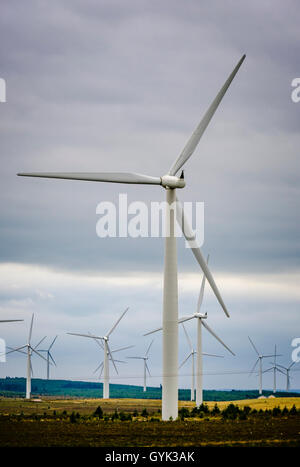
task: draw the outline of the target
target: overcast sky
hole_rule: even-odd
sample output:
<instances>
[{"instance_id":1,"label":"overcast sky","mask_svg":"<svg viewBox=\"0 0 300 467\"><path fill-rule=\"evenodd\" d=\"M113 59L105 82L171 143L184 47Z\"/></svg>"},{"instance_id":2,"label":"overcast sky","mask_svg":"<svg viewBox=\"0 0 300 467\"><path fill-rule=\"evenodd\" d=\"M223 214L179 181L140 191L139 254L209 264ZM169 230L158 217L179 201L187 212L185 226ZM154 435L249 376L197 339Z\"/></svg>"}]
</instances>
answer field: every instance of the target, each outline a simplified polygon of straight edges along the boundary
<instances>
[{"instance_id":1,"label":"overcast sky","mask_svg":"<svg viewBox=\"0 0 300 467\"><path fill-rule=\"evenodd\" d=\"M110 339L112 348L134 343L137 347L119 355L128 363L120 365L118 378L112 371L112 382L142 384L142 368L137 361L126 360L126 356L143 354L151 340L142 334L161 324L162 306L163 239L102 239L96 236L97 204L103 200L117 203L119 193L128 193L128 201L163 201L164 191L156 186L136 186L22 178L15 176L18 171L133 171L160 177L167 172L227 77L243 54L247 56L194 154L185 167L186 188L178 194L183 201L205 202L205 239L202 252L210 255L210 266L231 316L228 320L207 285L203 306L211 326L236 353L234 358L204 331L204 351L225 355L223 359L205 358L205 388L257 388L257 377L247 373L255 361L255 354L248 341L249 334L262 353L272 353L276 343L284 366L291 364L292 339L300 336L299 307L300 303L299 180L299 137L300 105L291 101L292 80L299 75L299 5L297 1L231 1L127 0L2 1L0 18L1 76L7 84L7 103L0 103L1 158L0 235L0 319L24 318L24 323L1 324L0 336L14 347L26 342L32 311L35 315L33 342L46 335L48 344L59 333L53 353L58 365L52 373L55 378L94 379L93 371L103 358L94 342L66 335L67 331L105 334L126 307L130 309ZM202 275L191 252L178 240L179 315L195 312ZM151 351L149 384L159 385L161 381L161 335L157 334ZM0 376L25 376L25 356L13 354L0 367ZM189 387L189 364L181 370L180 387ZM180 329L180 362L190 350ZM34 375L45 376L43 362L34 361ZM186 328L195 344L196 322L189 321ZM300 388L300 373L294 371L291 388ZM263 386L271 388L272 376L266 373ZM278 375L278 386L284 388L285 377ZM267 358L265 368L271 367Z\"/></svg>"}]
</instances>

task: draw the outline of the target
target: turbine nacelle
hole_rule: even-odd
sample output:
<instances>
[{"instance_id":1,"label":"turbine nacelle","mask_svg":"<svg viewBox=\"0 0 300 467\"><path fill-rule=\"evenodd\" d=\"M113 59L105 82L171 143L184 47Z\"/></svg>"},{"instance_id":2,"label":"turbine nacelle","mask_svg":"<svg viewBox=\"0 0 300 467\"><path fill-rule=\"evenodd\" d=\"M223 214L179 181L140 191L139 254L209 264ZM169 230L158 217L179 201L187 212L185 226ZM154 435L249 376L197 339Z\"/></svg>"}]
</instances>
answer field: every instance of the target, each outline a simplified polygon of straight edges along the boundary
<instances>
[{"instance_id":1,"label":"turbine nacelle","mask_svg":"<svg viewBox=\"0 0 300 467\"><path fill-rule=\"evenodd\" d=\"M162 177L161 178L161 185L165 188L173 189L180 188L184 188L185 186L185 181L183 177L172 176L172 175L167 174Z\"/></svg>"},{"instance_id":2,"label":"turbine nacelle","mask_svg":"<svg viewBox=\"0 0 300 467\"><path fill-rule=\"evenodd\" d=\"M197 312L192 315L196 318L202 319L206 319L207 317L207 311L205 314Z\"/></svg>"}]
</instances>

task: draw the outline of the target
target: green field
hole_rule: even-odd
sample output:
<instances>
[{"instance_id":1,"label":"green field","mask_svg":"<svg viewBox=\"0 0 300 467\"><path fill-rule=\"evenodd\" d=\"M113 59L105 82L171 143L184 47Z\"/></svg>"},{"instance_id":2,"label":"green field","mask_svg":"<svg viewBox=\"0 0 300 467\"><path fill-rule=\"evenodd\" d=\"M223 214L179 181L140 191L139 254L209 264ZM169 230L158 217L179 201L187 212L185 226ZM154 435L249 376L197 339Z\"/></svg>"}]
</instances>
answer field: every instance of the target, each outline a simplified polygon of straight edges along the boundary
<instances>
[{"instance_id":1,"label":"green field","mask_svg":"<svg viewBox=\"0 0 300 467\"><path fill-rule=\"evenodd\" d=\"M23 399L0 398L0 446L20 447L29 446L102 446L119 447L226 446L300 446L300 398L256 399L237 401L233 404L229 402L218 402L216 411L215 402L208 402L196 414L193 402L181 401L179 405L182 418L177 421L161 422L161 400L127 399L61 399L48 398L41 401L27 401ZM102 409L101 418L94 413L99 405Z\"/></svg>"}]
</instances>

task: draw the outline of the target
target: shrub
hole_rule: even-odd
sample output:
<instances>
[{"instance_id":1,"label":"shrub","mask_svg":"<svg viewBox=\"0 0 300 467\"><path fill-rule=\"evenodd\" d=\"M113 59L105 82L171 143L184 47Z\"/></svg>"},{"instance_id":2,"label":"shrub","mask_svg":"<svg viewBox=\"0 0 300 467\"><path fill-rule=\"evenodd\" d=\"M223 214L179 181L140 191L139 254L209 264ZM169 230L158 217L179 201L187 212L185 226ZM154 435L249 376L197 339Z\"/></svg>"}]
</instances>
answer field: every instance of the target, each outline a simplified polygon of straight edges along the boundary
<instances>
[{"instance_id":1,"label":"shrub","mask_svg":"<svg viewBox=\"0 0 300 467\"><path fill-rule=\"evenodd\" d=\"M215 416L216 415L220 414L220 410L217 404L215 404L213 410L212 408L211 414Z\"/></svg>"},{"instance_id":2,"label":"shrub","mask_svg":"<svg viewBox=\"0 0 300 467\"><path fill-rule=\"evenodd\" d=\"M295 404L294 404L290 410L290 415L297 415L297 410Z\"/></svg>"},{"instance_id":3,"label":"shrub","mask_svg":"<svg viewBox=\"0 0 300 467\"><path fill-rule=\"evenodd\" d=\"M77 419L75 413L76 412L72 412L70 418L70 422L72 423L76 423Z\"/></svg>"},{"instance_id":4,"label":"shrub","mask_svg":"<svg viewBox=\"0 0 300 467\"><path fill-rule=\"evenodd\" d=\"M148 416L148 412L146 408L145 407L141 413L141 416L147 418Z\"/></svg>"},{"instance_id":5,"label":"shrub","mask_svg":"<svg viewBox=\"0 0 300 467\"><path fill-rule=\"evenodd\" d=\"M188 409L184 407L182 407L179 411L178 413L181 420L184 420L184 418L189 417L190 413Z\"/></svg>"},{"instance_id":6,"label":"shrub","mask_svg":"<svg viewBox=\"0 0 300 467\"><path fill-rule=\"evenodd\" d=\"M99 406L98 406L95 411L93 415L94 417L98 417L100 419L104 418L103 417L103 411L101 407Z\"/></svg>"}]
</instances>

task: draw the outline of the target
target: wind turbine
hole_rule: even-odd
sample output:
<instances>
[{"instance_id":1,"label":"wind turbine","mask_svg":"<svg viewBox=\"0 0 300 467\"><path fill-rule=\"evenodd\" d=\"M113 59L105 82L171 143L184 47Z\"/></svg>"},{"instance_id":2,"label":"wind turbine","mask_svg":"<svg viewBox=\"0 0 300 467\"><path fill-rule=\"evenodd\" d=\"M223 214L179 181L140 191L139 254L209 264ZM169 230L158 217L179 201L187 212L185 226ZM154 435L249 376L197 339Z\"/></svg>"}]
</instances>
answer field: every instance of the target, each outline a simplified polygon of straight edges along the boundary
<instances>
[{"instance_id":1,"label":"wind turbine","mask_svg":"<svg viewBox=\"0 0 300 467\"><path fill-rule=\"evenodd\" d=\"M144 383L143 390L145 393L147 388L146 385L146 373L147 371L150 377L151 375L147 364L147 360L150 358L148 356L149 352L154 340L152 340L144 356L130 356L126 358L135 359L141 359L143 360L144 374Z\"/></svg>"},{"instance_id":2,"label":"wind turbine","mask_svg":"<svg viewBox=\"0 0 300 467\"><path fill-rule=\"evenodd\" d=\"M207 317L207 313L204 314L200 313L201 306L203 302L204 293L206 278L205 274L203 274L197 306L196 313L191 315L182 317L178 321L179 324L192 319L196 319L197 323L197 350L196 373L196 405L199 406L203 403L203 362L202 355L203 357L202 346L202 326L206 328L209 333L216 339L233 355L235 355L231 350L215 333L206 322ZM145 336L151 334L160 330L162 330L162 327L156 329L145 334ZM205 264L208 264L209 258L208 254L207 260Z\"/></svg>"},{"instance_id":3,"label":"wind turbine","mask_svg":"<svg viewBox=\"0 0 300 467\"><path fill-rule=\"evenodd\" d=\"M290 379L291 379L290 375L290 371L292 367L296 362L294 361L287 367L285 367L282 365L277 364L278 367L281 367L279 368L277 368L280 373L285 374L287 379L286 382L286 391L289 391L290 389ZM282 368L286 373L283 372L280 368Z\"/></svg>"},{"instance_id":4,"label":"wind turbine","mask_svg":"<svg viewBox=\"0 0 300 467\"><path fill-rule=\"evenodd\" d=\"M156 185L166 188L166 229L164 263L163 313L163 374L162 397L162 420L176 419L178 415L178 294L177 259L175 221L176 217L196 259L204 273L225 313L229 317L228 312L210 271L195 240L195 235L189 227L186 217L176 197L176 189L184 188L185 184L183 169L180 176L177 175L194 152L201 138L220 103L245 58L244 54L227 79L198 125L182 151L166 174L160 177L150 176L137 173L77 173L55 172L19 173L18 176L23 176L101 182ZM173 214L176 207L176 216Z\"/></svg>"},{"instance_id":5,"label":"wind turbine","mask_svg":"<svg viewBox=\"0 0 300 467\"><path fill-rule=\"evenodd\" d=\"M276 360L276 357L280 355L277 354L277 348L275 343L274 360L274 361L270 363L274 365L270 368L262 372L265 373L266 373L272 370L273 370L273 392L275 395L276 391L276 371L277 371L281 372L278 367Z\"/></svg>"},{"instance_id":6,"label":"wind turbine","mask_svg":"<svg viewBox=\"0 0 300 467\"><path fill-rule=\"evenodd\" d=\"M192 369L191 376L192 374L191 385L191 401L194 401L195 395L195 354L197 354L197 350L194 349L191 342L190 338L184 325L183 322L181 322L187 341L191 351L181 364L179 367L179 369L188 361L191 356L192 358ZM223 356L213 354L203 353L202 352L202 356L207 356L223 358Z\"/></svg>"},{"instance_id":7,"label":"wind turbine","mask_svg":"<svg viewBox=\"0 0 300 467\"><path fill-rule=\"evenodd\" d=\"M46 352L47 354L47 380L49 380L50 374L50 358L55 366L56 366L56 363L50 351L54 344L58 336L56 336L48 348L49 349L38 349L39 352Z\"/></svg>"},{"instance_id":8,"label":"wind turbine","mask_svg":"<svg viewBox=\"0 0 300 467\"><path fill-rule=\"evenodd\" d=\"M115 370L118 375L118 372L112 353L123 350L133 347L133 346L122 347L122 348L111 351L109 344L109 338L111 334L115 329L129 308L126 308L124 312L121 315L113 326L106 335L102 336L96 336L92 334L66 333L72 335L91 338L95 340L100 340L103 346L104 353L103 364L104 375L103 388L103 399L109 399L109 360L111 360L113 364ZM101 363L97 369L97 370L101 367Z\"/></svg>"},{"instance_id":9,"label":"wind turbine","mask_svg":"<svg viewBox=\"0 0 300 467\"><path fill-rule=\"evenodd\" d=\"M31 343L32 331L33 327L34 313L32 315L31 322L28 339L27 344L24 345L6 352L6 354L17 352L23 353L27 355L27 365L26 388L26 399L30 399L31 395L31 377L33 374L31 359L33 353L37 354L39 357L46 361L48 361L35 349L42 343L46 337L46 336L41 339L35 347L32 347ZM25 352L21 349L26 349L26 351Z\"/></svg>"},{"instance_id":10,"label":"wind turbine","mask_svg":"<svg viewBox=\"0 0 300 467\"><path fill-rule=\"evenodd\" d=\"M263 355L259 353L256 347L250 337L248 335L248 338L250 342L258 357L250 373L250 375L253 373L257 365L258 362L259 364L259 394L262 395L262 372L263 374L262 367L262 362L263 358L266 358L275 357L275 355Z\"/></svg>"}]
</instances>

